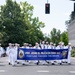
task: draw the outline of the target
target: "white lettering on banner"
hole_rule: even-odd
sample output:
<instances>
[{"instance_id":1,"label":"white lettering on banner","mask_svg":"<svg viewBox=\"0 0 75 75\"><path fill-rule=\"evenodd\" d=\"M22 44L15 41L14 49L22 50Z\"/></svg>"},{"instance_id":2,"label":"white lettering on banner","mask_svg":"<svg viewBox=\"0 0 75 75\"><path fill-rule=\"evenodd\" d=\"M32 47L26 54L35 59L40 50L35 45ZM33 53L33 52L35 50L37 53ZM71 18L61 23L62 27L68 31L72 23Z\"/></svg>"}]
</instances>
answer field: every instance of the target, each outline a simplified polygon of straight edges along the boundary
<instances>
[{"instance_id":1,"label":"white lettering on banner","mask_svg":"<svg viewBox=\"0 0 75 75\"><path fill-rule=\"evenodd\" d=\"M37 54L37 52L31 52L31 54Z\"/></svg>"},{"instance_id":2,"label":"white lettering on banner","mask_svg":"<svg viewBox=\"0 0 75 75\"><path fill-rule=\"evenodd\" d=\"M48 57L59 57L59 55L48 55Z\"/></svg>"},{"instance_id":3,"label":"white lettering on banner","mask_svg":"<svg viewBox=\"0 0 75 75\"><path fill-rule=\"evenodd\" d=\"M47 57L47 55L38 55L38 57Z\"/></svg>"},{"instance_id":4,"label":"white lettering on banner","mask_svg":"<svg viewBox=\"0 0 75 75\"><path fill-rule=\"evenodd\" d=\"M37 55L25 55L28 57L37 57Z\"/></svg>"},{"instance_id":5,"label":"white lettering on banner","mask_svg":"<svg viewBox=\"0 0 75 75\"><path fill-rule=\"evenodd\" d=\"M30 54L30 52L25 52L25 54Z\"/></svg>"},{"instance_id":6,"label":"white lettering on banner","mask_svg":"<svg viewBox=\"0 0 75 75\"><path fill-rule=\"evenodd\" d=\"M41 52L41 54L52 54L49 52Z\"/></svg>"}]
</instances>

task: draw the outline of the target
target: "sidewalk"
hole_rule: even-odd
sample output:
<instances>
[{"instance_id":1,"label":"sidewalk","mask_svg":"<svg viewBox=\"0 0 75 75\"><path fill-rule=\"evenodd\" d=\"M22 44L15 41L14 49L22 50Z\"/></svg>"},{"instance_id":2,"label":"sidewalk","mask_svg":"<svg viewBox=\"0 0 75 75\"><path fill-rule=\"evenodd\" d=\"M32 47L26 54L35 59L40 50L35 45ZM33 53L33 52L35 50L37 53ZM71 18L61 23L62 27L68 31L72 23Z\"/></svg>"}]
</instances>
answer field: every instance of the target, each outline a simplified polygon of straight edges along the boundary
<instances>
[{"instance_id":1,"label":"sidewalk","mask_svg":"<svg viewBox=\"0 0 75 75\"><path fill-rule=\"evenodd\" d=\"M71 59L75 59L75 57L71 57Z\"/></svg>"}]
</instances>

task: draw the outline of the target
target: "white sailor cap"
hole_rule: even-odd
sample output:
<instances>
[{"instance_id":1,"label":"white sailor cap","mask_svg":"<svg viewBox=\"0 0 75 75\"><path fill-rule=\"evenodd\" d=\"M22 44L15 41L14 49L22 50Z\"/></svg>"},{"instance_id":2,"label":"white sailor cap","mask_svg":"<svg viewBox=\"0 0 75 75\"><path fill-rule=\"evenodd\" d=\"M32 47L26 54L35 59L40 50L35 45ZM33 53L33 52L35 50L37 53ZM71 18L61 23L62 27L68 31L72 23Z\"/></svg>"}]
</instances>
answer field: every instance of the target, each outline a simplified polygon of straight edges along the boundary
<instances>
[{"instance_id":1,"label":"white sailor cap","mask_svg":"<svg viewBox=\"0 0 75 75\"><path fill-rule=\"evenodd\" d=\"M53 42L50 42L50 45L53 45Z\"/></svg>"},{"instance_id":2,"label":"white sailor cap","mask_svg":"<svg viewBox=\"0 0 75 75\"><path fill-rule=\"evenodd\" d=\"M24 43L24 45L27 45L27 43Z\"/></svg>"},{"instance_id":3,"label":"white sailor cap","mask_svg":"<svg viewBox=\"0 0 75 75\"><path fill-rule=\"evenodd\" d=\"M59 45L63 43L61 42L59 42Z\"/></svg>"},{"instance_id":4,"label":"white sailor cap","mask_svg":"<svg viewBox=\"0 0 75 75\"><path fill-rule=\"evenodd\" d=\"M68 45L71 45L71 43L68 43Z\"/></svg>"},{"instance_id":5,"label":"white sailor cap","mask_svg":"<svg viewBox=\"0 0 75 75\"><path fill-rule=\"evenodd\" d=\"M54 45L55 46L56 46L55 42Z\"/></svg>"},{"instance_id":6,"label":"white sailor cap","mask_svg":"<svg viewBox=\"0 0 75 75\"><path fill-rule=\"evenodd\" d=\"M45 42L46 41L42 41L43 45Z\"/></svg>"},{"instance_id":7,"label":"white sailor cap","mask_svg":"<svg viewBox=\"0 0 75 75\"><path fill-rule=\"evenodd\" d=\"M15 46L19 45L17 44L19 43L15 43Z\"/></svg>"},{"instance_id":8,"label":"white sailor cap","mask_svg":"<svg viewBox=\"0 0 75 75\"><path fill-rule=\"evenodd\" d=\"M0 45L1 47L1 42Z\"/></svg>"},{"instance_id":9,"label":"white sailor cap","mask_svg":"<svg viewBox=\"0 0 75 75\"><path fill-rule=\"evenodd\" d=\"M14 46L14 44L11 45Z\"/></svg>"},{"instance_id":10,"label":"white sailor cap","mask_svg":"<svg viewBox=\"0 0 75 75\"><path fill-rule=\"evenodd\" d=\"M36 42L35 44L37 45L39 43Z\"/></svg>"},{"instance_id":11,"label":"white sailor cap","mask_svg":"<svg viewBox=\"0 0 75 75\"><path fill-rule=\"evenodd\" d=\"M45 43L48 44L48 42Z\"/></svg>"},{"instance_id":12,"label":"white sailor cap","mask_svg":"<svg viewBox=\"0 0 75 75\"><path fill-rule=\"evenodd\" d=\"M9 43L9 46L13 45L11 44L13 43Z\"/></svg>"},{"instance_id":13,"label":"white sailor cap","mask_svg":"<svg viewBox=\"0 0 75 75\"><path fill-rule=\"evenodd\" d=\"M62 45L64 45L64 42L62 42Z\"/></svg>"}]
</instances>

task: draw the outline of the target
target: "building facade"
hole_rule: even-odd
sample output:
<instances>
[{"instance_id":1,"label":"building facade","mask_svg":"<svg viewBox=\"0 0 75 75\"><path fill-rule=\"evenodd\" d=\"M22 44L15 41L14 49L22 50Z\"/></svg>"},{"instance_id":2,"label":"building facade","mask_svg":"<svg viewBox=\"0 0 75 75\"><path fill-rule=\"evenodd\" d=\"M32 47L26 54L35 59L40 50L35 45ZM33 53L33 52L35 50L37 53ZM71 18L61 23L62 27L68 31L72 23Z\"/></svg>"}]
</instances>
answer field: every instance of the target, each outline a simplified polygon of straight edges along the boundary
<instances>
[{"instance_id":1,"label":"building facade","mask_svg":"<svg viewBox=\"0 0 75 75\"><path fill-rule=\"evenodd\" d=\"M72 45L73 46L75 47L75 20L73 20L68 26L68 31L69 41Z\"/></svg>"}]
</instances>

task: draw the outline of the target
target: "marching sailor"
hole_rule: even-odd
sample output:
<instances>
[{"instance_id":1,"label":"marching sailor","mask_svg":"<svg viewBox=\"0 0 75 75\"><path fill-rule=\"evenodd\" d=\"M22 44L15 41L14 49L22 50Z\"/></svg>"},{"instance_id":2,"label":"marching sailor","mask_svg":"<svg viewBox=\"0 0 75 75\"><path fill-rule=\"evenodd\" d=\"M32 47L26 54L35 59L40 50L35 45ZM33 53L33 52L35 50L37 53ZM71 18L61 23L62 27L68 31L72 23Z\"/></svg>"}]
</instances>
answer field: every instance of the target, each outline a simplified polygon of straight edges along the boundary
<instances>
[{"instance_id":1,"label":"marching sailor","mask_svg":"<svg viewBox=\"0 0 75 75\"><path fill-rule=\"evenodd\" d=\"M49 44L50 43L46 42L45 47L45 49L48 49L49 48Z\"/></svg>"},{"instance_id":2,"label":"marching sailor","mask_svg":"<svg viewBox=\"0 0 75 75\"><path fill-rule=\"evenodd\" d=\"M40 50L39 44L36 42L36 45L35 43L34 49L36 49ZM36 63L38 65L40 61L38 60L37 60L33 63Z\"/></svg>"},{"instance_id":3,"label":"marching sailor","mask_svg":"<svg viewBox=\"0 0 75 75\"><path fill-rule=\"evenodd\" d=\"M71 60L70 62L71 58L71 49L72 51L71 42L70 44L69 42L67 47L69 51L68 52L68 61L67 61L70 66L71 62Z\"/></svg>"},{"instance_id":4,"label":"marching sailor","mask_svg":"<svg viewBox=\"0 0 75 75\"><path fill-rule=\"evenodd\" d=\"M10 49L12 48L12 44L10 42L9 45L6 49L6 53L8 57L8 60L10 66L11 60Z\"/></svg>"},{"instance_id":5,"label":"marching sailor","mask_svg":"<svg viewBox=\"0 0 75 75\"><path fill-rule=\"evenodd\" d=\"M20 44L16 43L15 44L14 48L15 50L15 63L16 61L18 65L20 61L21 60L17 60L17 55L18 49L20 46Z\"/></svg>"},{"instance_id":6,"label":"marching sailor","mask_svg":"<svg viewBox=\"0 0 75 75\"><path fill-rule=\"evenodd\" d=\"M39 43L41 44L40 45L41 49L45 49L45 42L43 41Z\"/></svg>"},{"instance_id":7,"label":"marching sailor","mask_svg":"<svg viewBox=\"0 0 75 75\"><path fill-rule=\"evenodd\" d=\"M24 43L22 47L22 48L29 49L28 44L29 43ZM24 64L29 61L23 60L22 60L22 65L26 65Z\"/></svg>"},{"instance_id":8,"label":"marching sailor","mask_svg":"<svg viewBox=\"0 0 75 75\"><path fill-rule=\"evenodd\" d=\"M54 49L55 48L52 42L51 41L48 49ZM54 62L54 60L51 60L51 64L54 65L55 65Z\"/></svg>"},{"instance_id":9,"label":"marching sailor","mask_svg":"<svg viewBox=\"0 0 75 75\"><path fill-rule=\"evenodd\" d=\"M1 42L0 45L0 58L5 51L3 47L1 47Z\"/></svg>"},{"instance_id":10,"label":"marching sailor","mask_svg":"<svg viewBox=\"0 0 75 75\"><path fill-rule=\"evenodd\" d=\"M17 61L17 56L18 44L16 42L14 47L15 51L15 61Z\"/></svg>"},{"instance_id":11,"label":"marching sailor","mask_svg":"<svg viewBox=\"0 0 75 75\"><path fill-rule=\"evenodd\" d=\"M64 42L62 42L62 49L66 49L66 45L65 47ZM65 63L66 63L66 59L62 59L62 62Z\"/></svg>"},{"instance_id":12,"label":"marching sailor","mask_svg":"<svg viewBox=\"0 0 75 75\"><path fill-rule=\"evenodd\" d=\"M9 66L11 64L13 67L15 64L15 51L14 44L12 44L8 47L7 48L7 53L9 56Z\"/></svg>"},{"instance_id":13,"label":"marching sailor","mask_svg":"<svg viewBox=\"0 0 75 75\"><path fill-rule=\"evenodd\" d=\"M55 48L58 49L63 49L62 44L62 42L59 42L59 45ZM60 58L59 63L61 66L62 64L62 60Z\"/></svg>"},{"instance_id":14,"label":"marching sailor","mask_svg":"<svg viewBox=\"0 0 75 75\"><path fill-rule=\"evenodd\" d=\"M41 49L48 49L49 45L47 41L45 45L45 42L43 41L39 43L41 44L40 45ZM46 63L50 64L49 63L47 60L43 60L41 61L43 65Z\"/></svg>"}]
</instances>

